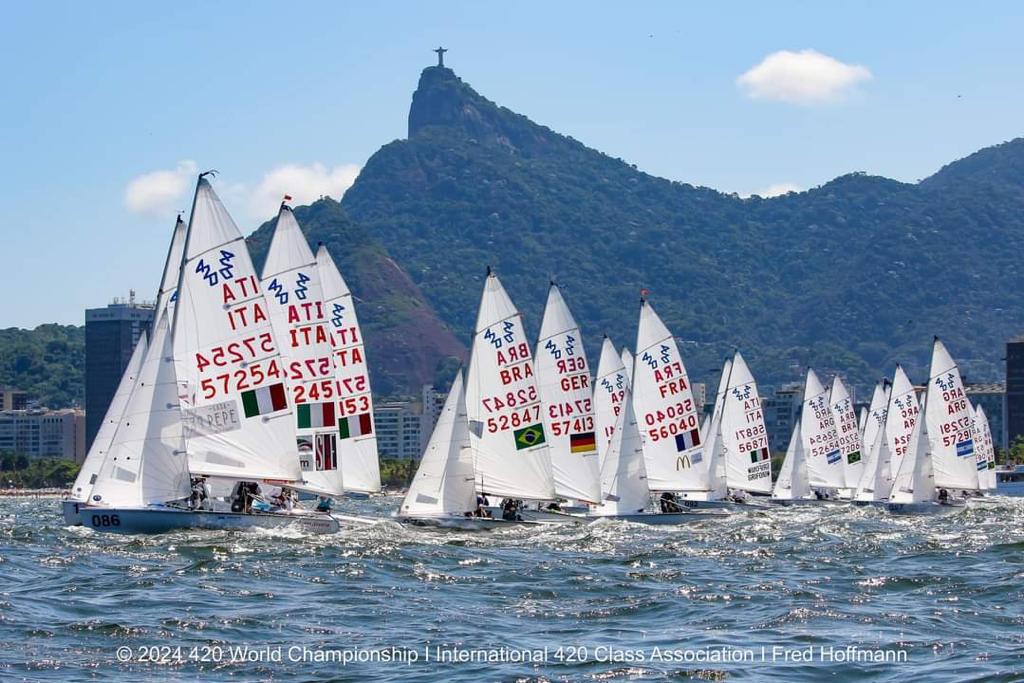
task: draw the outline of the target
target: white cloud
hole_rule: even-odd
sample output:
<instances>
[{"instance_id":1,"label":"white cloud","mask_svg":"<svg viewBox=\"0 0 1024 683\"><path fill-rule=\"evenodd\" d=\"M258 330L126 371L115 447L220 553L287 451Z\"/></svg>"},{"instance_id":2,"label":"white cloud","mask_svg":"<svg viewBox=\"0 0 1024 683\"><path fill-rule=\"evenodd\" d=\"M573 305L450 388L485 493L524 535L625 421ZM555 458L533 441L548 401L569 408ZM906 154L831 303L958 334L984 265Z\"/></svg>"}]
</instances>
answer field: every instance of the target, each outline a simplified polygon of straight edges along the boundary
<instances>
[{"instance_id":1,"label":"white cloud","mask_svg":"<svg viewBox=\"0 0 1024 683\"><path fill-rule=\"evenodd\" d=\"M805 105L842 101L854 90L857 85L872 78L870 70L864 66L847 64L814 50L807 49L796 52L784 50L772 53L737 79L737 84L744 89L749 98L779 101Z\"/></svg>"},{"instance_id":2,"label":"white cloud","mask_svg":"<svg viewBox=\"0 0 1024 683\"><path fill-rule=\"evenodd\" d=\"M340 199L347 189L352 185L359 173L361 167L353 164L341 165L329 168L319 162L308 166L288 164L275 168L267 172L250 196L249 207L254 218L265 220L274 216L284 195L291 195L294 205L308 204L323 196L329 196L335 199Z\"/></svg>"},{"instance_id":3,"label":"white cloud","mask_svg":"<svg viewBox=\"0 0 1024 683\"><path fill-rule=\"evenodd\" d=\"M759 196L763 198L768 198L780 196L793 192L800 192L804 189L792 183L778 183L767 186L763 189L752 192L749 196Z\"/></svg>"},{"instance_id":4,"label":"white cloud","mask_svg":"<svg viewBox=\"0 0 1024 683\"><path fill-rule=\"evenodd\" d=\"M169 213L181 208L180 202L187 197L187 193L197 172L197 166L194 161L185 160L178 163L174 170L159 170L139 175L130 181L124 192L124 203L127 209L135 213L153 214L157 215Z\"/></svg>"}]
</instances>

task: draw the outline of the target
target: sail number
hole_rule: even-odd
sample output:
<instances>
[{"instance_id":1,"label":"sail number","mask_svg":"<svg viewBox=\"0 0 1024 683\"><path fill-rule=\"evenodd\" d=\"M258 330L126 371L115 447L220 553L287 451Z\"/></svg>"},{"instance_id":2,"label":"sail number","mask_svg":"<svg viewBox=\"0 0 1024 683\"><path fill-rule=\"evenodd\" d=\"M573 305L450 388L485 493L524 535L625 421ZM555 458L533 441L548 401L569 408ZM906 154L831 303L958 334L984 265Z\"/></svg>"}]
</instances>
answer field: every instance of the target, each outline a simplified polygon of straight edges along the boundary
<instances>
[{"instance_id":1,"label":"sail number","mask_svg":"<svg viewBox=\"0 0 1024 683\"><path fill-rule=\"evenodd\" d=\"M493 433L522 427L536 423L540 420L540 407L538 403L510 413L488 418L486 424L488 432Z\"/></svg>"},{"instance_id":2,"label":"sail number","mask_svg":"<svg viewBox=\"0 0 1024 683\"><path fill-rule=\"evenodd\" d=\"M266 363L253 362L241 369L207 378L201 380L204 399L210 400L221 394L227 394L250 389L259 386L268 378L279 379L282 374L277 359L272 359Z\"/></svg>"},{"instance_id":3,"label":"sail number","mask_svg":"<svg viewBox=\"0 0 1024 683\"><path fill-rule=\"evenodd\" d=\"M554 436L558 436L567 435L572 433L589 432L594 431L594 422L592 416L588 415L583 417L567 420L554 420L550 422L551 429Z\"/></svg>"},{"instance_id":4,"label":"sail number","mask_svg":"<svg viewBox=\"0 0 1024 683\"><path fill-rule=\"evenodd\" d=\"M276 351L272 334L268 332L257 336L245 338L222 346L214 347L207 352L208 356L200 352L196 352L196 363L198 371L202 373L211 365L218 368L255 359L262 355L272 354Z\"/></svg>"},{"instance_id":5,"label":"sail number","mask_svg":"<svg viewBox=\"0 0 1024 683\"><path fill-rule=\"evenodd\" d=\"M536 386L531 386L517 391L509 391L503 396L498 396L482 398L481 402L488 412L497 412L507 407L512 408L520 407L538 401Z\"/></svg>"},{"instance_id":6,"label":"sail number","mask_svg":"<svg viewBox=\"0 0 1024 683\"><path fill-rule=\"evenodd\" d=\"M91 523L93 527L116 527L120 526L120 522L119 515L115 514L93 514L91 517Z\"/></svg>"}]
</instances>

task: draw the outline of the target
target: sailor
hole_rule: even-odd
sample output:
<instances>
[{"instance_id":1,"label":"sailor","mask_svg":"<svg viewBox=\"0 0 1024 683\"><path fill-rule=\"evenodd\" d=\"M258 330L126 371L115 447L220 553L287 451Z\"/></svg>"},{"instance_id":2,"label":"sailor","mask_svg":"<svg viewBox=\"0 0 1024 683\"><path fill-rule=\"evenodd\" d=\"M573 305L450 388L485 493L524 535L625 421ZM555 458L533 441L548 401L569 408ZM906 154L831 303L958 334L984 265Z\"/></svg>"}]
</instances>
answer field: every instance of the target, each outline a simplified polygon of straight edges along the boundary
<instances>
[{"instance_id":1,"label":"sailor","mask_svg":"<svg viewBox=\"0 0 1024 683\"><path fill-rule=\"evenodd\" d=\"M324 496L318 496L317 504L315 508L317 512L328 513L332 510L332 501L330 497Z\"/></svg>"},{"instance_id":2,"label":"sailor","mask_svg":"<svg viewBox=\"0 0 1024 683\"><path fill-rule=\"evenodd\" d=\"M673 493L666 491L661 494L660 499L660 508L662 513L677 513L682 511L681 507L679 506Z\"/></svg>"},{"instance_id":3,"label":"sailor","mask_svg":"<svg viewBox=\"0 0 1024 683\"><path fill-rule=\"evenodd\" d=\"M949 493L945 488L941 488L938 492L938 502L941 504L947 504L949 500Z\"/></svg>"},{"instance_id":4,"label":"sailor","mask_svg":"<svg viewBox=\"0 0 1024 683\"><path fill-rule=\"evenodd\" d=\"M190 507L193 509L209 509L208 501L211 497L210 491L206 475L202 475L191 479L191 485Z\"/></svg>"}]
</instances>

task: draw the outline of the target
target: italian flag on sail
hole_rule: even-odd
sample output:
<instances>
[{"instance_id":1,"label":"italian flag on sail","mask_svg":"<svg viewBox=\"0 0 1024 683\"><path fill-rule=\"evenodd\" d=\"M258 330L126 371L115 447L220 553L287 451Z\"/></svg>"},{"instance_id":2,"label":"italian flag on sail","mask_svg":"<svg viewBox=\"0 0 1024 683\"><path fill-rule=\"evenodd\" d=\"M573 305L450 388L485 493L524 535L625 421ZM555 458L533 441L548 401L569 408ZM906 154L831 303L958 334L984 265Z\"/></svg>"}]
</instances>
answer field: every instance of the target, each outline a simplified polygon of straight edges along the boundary
<instances>
[{"instance_id":1,"label":"italian flag on sail","mask_svg":"<svg viewBox=\"0 0 1024 683\"><path fill-rule=\"evenodd\" d=\"M297 427L301 429L330 426L334 425L336 420L335 402L328 402L326 403L316 403L300 404L296 406L297 422Z\"/></svg>"},{"instance_id":2,"label":"italian flag on sail","mask_svg":"<svg viewBox=\"0 0 1024 683\"><path fill-rule=\"evenodd\" d=\"M770 450L766 447L760 449L749 452L749 456L752 464L755 464L770 457L769 451Z\"/></svg>"},{"instance_id":3,"label":"italian flag on sail","mask_svg":"<svg viewBox=\"0 0 1024 683\"><path fill-rule=\"evenodd\" d=\"M346 439L372 434L372 419L370 413L364 413L364 414L342 418L338 420L339 438Z\"/></svg>"},{"instance_id":4,"label":"italian flag on sail","mask_svg":"<svg viewBox=\"0 0 1024 683\"><path fill-rule=\"evenodd\" d=\"M279 383L252 390L242 392L241 396L245 418L273 413L287 408L287 399L283 383Z\"/></svg>"}]
</instances>

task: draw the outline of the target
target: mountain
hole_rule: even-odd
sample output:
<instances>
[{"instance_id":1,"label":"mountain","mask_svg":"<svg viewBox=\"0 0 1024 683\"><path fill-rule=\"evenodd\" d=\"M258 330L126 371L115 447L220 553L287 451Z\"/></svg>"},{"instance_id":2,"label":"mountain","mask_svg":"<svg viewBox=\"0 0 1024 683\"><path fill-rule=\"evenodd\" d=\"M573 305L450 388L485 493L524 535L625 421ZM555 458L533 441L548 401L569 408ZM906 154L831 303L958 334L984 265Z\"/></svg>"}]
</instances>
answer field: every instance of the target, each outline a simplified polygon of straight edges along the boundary
<instances>
[{"instance_id":1,"label":"mountain","mask_svg":"<svg viewBox=\"0 0 1024 683\"><path fill-rule=\"evenodd\" d=\"M31 330L14 328L0 329L0 385L19 389L28 392L30 399L43 406L59 408L84 405L85 327L68 325L46 324Z\"/></svg>"},{"instance_id":2,"label":"mountain","mask_svg":"<svg viewBox=\"0 0 1024 683\"><path fill-rule=\"evenodd\" d=\"M389 252L464 342L472 326L486 264L494 266L535 333L550 277L558 281L585 333L593 358L602 333L607 332L618 345L634 343L638 291L648 287L652 303L678 337L695 381L717 382L711 373L734 347L740 348L763 385L797 379L803 366L841 372L864 389L902 361L914 379L923 382L933 334L942 336L970 378L979 381L1002 377L1002 343L1021 328L1024 297L1012 278L1024 240L1024 139L1018 139L956 161L917 185L853 172L809 191L772 198L746 198L652 176L485 99L447 67L424 69L410 107L408 138L387 144L371 157L341 202L348 215Z\"/></svg>"},{"instance_id":3,"label":"mountain","mask_svg":"<svg viewBox=\"0 0 1024 683\"><path fill-rule=\"evenodd\" d=\"M422 385L432 383L447 384L465 353L465 348L439 319L418 288L380 245L350 220L337 202L329 198L323 198L309 206L295 208L294 213L313 249L321 242L326 245L356 299L357 313L365 339L373 389L377 395L419 395ZM275 220L264 224L246 240L258 271L261 271L272 236Z\"/></svg>"}]
</instances>

